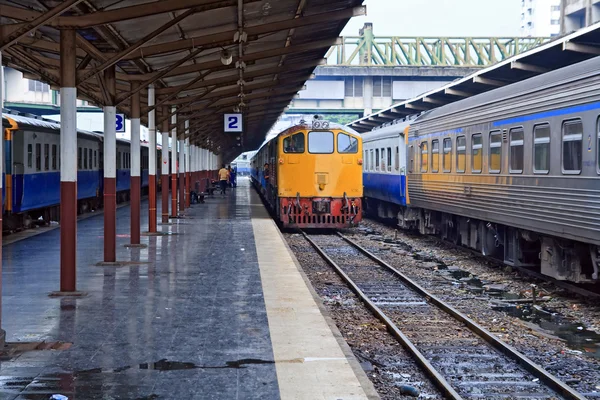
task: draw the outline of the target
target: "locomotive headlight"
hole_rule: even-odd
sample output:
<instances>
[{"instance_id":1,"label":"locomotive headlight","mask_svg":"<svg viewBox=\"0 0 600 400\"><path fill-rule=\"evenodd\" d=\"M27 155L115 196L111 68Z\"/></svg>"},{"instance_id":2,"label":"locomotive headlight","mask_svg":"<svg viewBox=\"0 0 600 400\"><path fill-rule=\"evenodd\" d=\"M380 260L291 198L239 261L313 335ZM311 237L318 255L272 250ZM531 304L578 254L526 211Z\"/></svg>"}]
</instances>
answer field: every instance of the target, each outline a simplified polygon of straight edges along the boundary
<instances>
[{"instance_id":1,"label":"locomotive headlight","mask_svg":"<svg viewBox=\"0 0 600 400\"><path fill-rule=\"evenodd\" d=\"M357 161L358 165L363 165L363 160L362 159L358 159Z\"/></svg>"},{"instance_id":2,"label":"locomotive headlight","mask_svg":"<svg viewBox=\"0 0 600 400\"><path fill-rule=\"evenodd\" d=\"M284 159L283 158L279 158L278 160L279 164L284 164Z\"/></svg>"}]
</instances>

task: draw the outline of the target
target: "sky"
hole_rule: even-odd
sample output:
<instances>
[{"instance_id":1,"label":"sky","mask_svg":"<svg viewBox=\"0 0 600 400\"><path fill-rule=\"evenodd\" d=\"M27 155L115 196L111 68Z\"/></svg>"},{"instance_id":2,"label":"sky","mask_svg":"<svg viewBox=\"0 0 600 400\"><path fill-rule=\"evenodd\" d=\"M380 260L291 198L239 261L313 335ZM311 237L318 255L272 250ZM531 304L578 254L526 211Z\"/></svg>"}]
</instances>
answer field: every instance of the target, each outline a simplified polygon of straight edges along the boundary
<instances>
[{"instance_id":1,"label":"sky","mask_svg":"<svg viewBox=\"0 0 600 400\"><path fill-rule=\"evenodd\" d=\"M359 29L367 22L373 22L375 36L457 36L461 37L484 36L519 36L521 8L521 0L365 0L364 4L367 8L367 17L354 17L343 30L342 35L358 36Z\"/></svg>"}]
</instances>

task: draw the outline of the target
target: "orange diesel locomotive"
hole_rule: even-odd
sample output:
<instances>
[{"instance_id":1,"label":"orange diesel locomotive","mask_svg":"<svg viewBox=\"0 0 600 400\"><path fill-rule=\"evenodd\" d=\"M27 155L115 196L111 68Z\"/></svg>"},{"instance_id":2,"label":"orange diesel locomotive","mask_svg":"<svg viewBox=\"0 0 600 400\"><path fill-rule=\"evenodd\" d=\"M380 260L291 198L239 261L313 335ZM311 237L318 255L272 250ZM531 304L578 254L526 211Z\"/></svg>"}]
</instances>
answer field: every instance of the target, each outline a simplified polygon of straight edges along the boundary
<instances>
[{"instance_id":1,"label":"orange diesel locomotive","mask_svg":"<svg viewBox=\"0 0 600 400\"><path fill-rule=\"evenodd\" d=\"M359 134L347 127L315 118L311 123L302 122L282 132L264 144L251 160L252 179L255 186L278 220L284 227L307 228L346 228L356 226L361 220L362 209L361 200L363 193L362 168L362 141Z\"/></svg>"}]
</instances>

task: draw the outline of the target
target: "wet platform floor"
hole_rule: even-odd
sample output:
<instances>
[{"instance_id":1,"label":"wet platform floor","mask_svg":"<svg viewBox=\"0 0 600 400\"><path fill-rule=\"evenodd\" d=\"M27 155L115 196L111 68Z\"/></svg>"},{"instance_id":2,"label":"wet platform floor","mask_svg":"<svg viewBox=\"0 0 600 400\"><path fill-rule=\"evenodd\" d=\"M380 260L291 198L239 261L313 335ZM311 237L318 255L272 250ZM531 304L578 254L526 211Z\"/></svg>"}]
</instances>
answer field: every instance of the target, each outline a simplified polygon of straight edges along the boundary
<instances>
[{"instance_id":1,"label":"wet platform floor","mask_svg":"<svg viewBox=\"0 0 600 400\"><path fill-rule=\"evenodd\" d=\"M159 230L168 231L171 235L141 238L147 249L128 249L123 246L129 242L129 207L120 208L117 213L117 260L140 262L122 267L97 267L103 253L103 219L100 215L78 222L78 289L88 294L81 298L52 298L47 295L59 287L59 229L53 230L3 247L3 325L9 342L65 342L61 350L39 350L26 352L14 358L0 361L0 399L49 399L52 394L62 394L71 399L275 399L280 397L252 226L250 201L254 198L246 184L225 197L217 196L186 211L187 218L173 221L173 225L159 226ZM147 205L142 204L142 226L147 228Z\"/></svg>"}]
</instances>

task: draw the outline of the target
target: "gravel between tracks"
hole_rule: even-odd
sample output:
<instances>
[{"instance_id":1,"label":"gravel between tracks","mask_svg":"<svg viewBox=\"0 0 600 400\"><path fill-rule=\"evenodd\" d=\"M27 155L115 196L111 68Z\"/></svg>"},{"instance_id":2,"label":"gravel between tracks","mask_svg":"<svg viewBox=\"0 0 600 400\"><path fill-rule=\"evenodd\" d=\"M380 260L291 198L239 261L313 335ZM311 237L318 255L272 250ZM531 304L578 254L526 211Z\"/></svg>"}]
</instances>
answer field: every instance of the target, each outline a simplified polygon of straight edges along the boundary
<instances>
[{"instance_id":1,"label":"gravel between tracks","mask_svg":"<svg viewBox=\"0 0 600 400\"><path fill-rule=\"evenodd\" d=\"M582 329L600 331L600 305L590 303L550 284L518 275L507 268L500 268L466 250L459 249L433 238L411 235L374 221L365 221L360 229L344 233L442 299L448 302L580 392L591 398L600 398L600 360L585 352L595 349L584 342L578 347L533 323L528 318L516 318L514 312L525 314L531 305L520 306L510 305L506 309L497 307L501 302L496 291L500 289L502 298L527 297L531 295L531 284L535 282L541 295L551 298L542 304L544 310L561 314L561 321L579 322ZM407 354L386 331L382 324L367 311L334 272L312 249L302 236L295 234L286 234L286 238L309 278L359 360L365 362L367 373L383 399L402 398L399 387L403 384L418 386L422 393L421 398L439 398L437 392ZM479 291L472 283L473 277L480 284Z\"/></svg>"}]
</instances>

